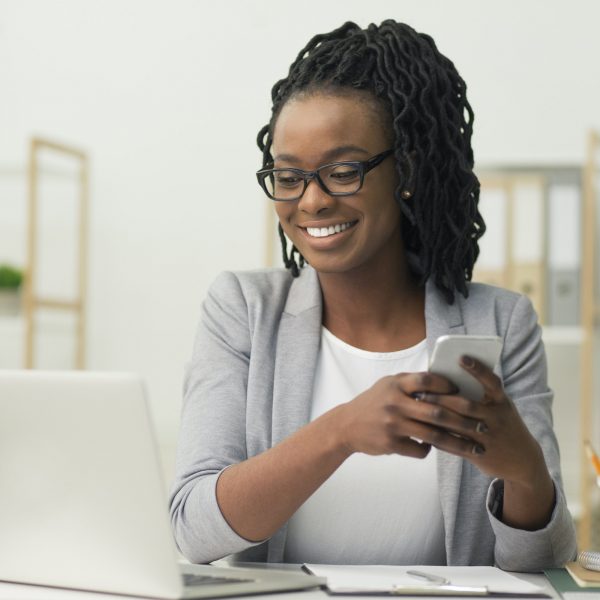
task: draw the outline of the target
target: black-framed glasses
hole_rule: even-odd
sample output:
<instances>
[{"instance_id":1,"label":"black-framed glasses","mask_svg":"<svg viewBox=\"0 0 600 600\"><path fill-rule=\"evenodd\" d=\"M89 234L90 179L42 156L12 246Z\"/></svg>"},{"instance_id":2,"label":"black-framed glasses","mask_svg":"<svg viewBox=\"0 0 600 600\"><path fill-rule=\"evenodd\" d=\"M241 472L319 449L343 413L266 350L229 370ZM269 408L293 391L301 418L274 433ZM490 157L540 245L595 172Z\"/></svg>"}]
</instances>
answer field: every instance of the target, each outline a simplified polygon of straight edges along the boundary
<instances>
[{"instance_id":1,"label":"black-framed glasses","mask_svg":"<svg viewBox=\"0 0 600 600\"><path fill-rule=\"evenodd\" d=\"M362 188L365 175L393 153L393 149L389 149L364 161L351 161L335 162L324 165L313 171L307 171L295 168L275 168L261 169L256 173L259 184L268 196L275 201L294 201L301 198L311 180L315 179L323 191L332 196L347 196L355 194Z\"/></svg>"}]
</instances>

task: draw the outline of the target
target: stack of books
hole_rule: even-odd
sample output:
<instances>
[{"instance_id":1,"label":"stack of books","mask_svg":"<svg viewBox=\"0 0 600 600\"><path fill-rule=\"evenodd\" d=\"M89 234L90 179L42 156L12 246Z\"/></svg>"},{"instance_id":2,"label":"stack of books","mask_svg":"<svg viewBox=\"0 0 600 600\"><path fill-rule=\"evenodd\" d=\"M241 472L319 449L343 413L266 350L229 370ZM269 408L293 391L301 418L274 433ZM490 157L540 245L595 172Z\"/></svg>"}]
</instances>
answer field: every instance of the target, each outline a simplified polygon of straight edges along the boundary
<instances>
[{"instance_id":1,"label":"stack of books","mask_svg":"<svg viewBox=\"0 0 600 600\"><path fill-rule=\"evenodd\" d=\"M568 563L566 566L567 571L580 587L596 587L600 588L600 553L592 552L583 552L579 554L577 562Z\"/></svg>"},{"instance_id":2,"label":"stack of books","mask_svg":"<svg viewBox=\"0 0 600 600\"><path fill-rule=\"evenodd\" d=\"M578 557L578 561L569 563L565 565L566 569L552 569L545 571L546 576L553 586L564 598L568 598L571 593L576 592L594 592L600 595L600 553L596 552L581 552ZM597 594L594 598L600 597Z\"/></svg>"}]
</instances>

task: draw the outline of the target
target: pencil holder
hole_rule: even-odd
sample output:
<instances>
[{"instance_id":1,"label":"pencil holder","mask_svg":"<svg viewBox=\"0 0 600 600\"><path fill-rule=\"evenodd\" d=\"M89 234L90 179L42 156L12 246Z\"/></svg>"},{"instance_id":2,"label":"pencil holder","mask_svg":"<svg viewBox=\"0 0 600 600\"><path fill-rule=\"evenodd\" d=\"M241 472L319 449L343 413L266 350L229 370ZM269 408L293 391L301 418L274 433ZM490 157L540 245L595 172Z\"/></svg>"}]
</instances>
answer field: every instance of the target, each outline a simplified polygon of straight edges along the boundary
<instances>
[{"instance_id":1,"label":"pencil holder","mask_svg":"<svg viewBox=\"0 0 600 600\"><path fill-rule=\"evenodd\" d=\"M600 551L600 486L596 485L591 494L591 532L590 539L591 549L595 551Z\"/></svg>"}]
</instances>

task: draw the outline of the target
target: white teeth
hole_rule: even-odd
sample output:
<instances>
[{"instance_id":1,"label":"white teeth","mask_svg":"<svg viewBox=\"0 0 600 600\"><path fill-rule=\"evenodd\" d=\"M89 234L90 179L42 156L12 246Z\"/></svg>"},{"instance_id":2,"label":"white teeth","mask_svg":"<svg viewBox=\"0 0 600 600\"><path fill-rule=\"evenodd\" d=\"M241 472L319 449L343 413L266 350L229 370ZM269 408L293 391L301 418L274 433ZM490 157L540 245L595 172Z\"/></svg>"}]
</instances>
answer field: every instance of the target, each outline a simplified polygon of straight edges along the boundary
<instances>
[{"instance_id":1,"label":"white teeth","mask_svg":"<svg viewBox=\"0 0 600 600\"><path fill-rule=\"evenodd\" d=\"M309 235L313 237L327 237L336 233L339 233L345 230L351 226L351 222L347 222L349 223L338 224L327 227L316 228L314 227L307 227L306 229Z\"/></svg>"}]
</instances>

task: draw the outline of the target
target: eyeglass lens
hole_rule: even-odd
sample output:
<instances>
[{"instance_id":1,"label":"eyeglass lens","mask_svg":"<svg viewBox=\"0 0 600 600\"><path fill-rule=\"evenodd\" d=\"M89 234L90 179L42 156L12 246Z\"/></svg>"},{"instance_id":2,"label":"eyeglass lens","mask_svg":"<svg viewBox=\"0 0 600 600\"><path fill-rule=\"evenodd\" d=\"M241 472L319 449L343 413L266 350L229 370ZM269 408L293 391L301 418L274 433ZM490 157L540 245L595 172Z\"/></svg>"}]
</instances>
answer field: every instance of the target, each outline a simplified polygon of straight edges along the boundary
<instances>
[{"instance_id":1,"label":"eyeglass lens","mask_svg":"<svg viewBox=\"0 0 600 600\"><path fill-rule=\"evenodd\" d=\"M328 192L334 193L351 194L357 192L360 188L361 183L360 168L353 164L332 164L319 168L318 173ZM269 192L275 199L290 200L299 198L304 190L304 177L300 171L279 169L265 178L265 183Z\"/></svg>"}]
</instances>

